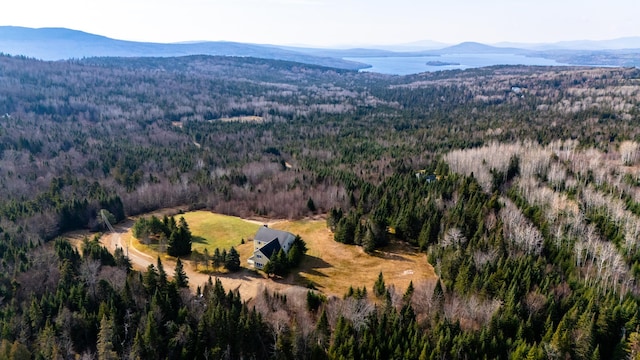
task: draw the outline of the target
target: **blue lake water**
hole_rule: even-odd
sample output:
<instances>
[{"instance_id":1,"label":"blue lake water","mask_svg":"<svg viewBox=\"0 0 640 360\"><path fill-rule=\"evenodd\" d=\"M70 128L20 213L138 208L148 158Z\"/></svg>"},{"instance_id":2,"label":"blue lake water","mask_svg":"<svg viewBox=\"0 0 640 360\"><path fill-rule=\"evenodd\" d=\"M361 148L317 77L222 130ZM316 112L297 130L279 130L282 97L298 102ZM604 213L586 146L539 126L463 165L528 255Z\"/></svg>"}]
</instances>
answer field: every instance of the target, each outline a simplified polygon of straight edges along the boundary
<instances>
[{"instance_id":1,"label":"blue lake water","mask_svg":"<svg viewBox=\"0 0 640 360\"><path fill-rule=\"evenodd\" d=\"M354 57L345 59L364 63L372 65L372 67L360 71L375 72L387 74L402 75L448 70L462 70L472 68L500 65L527 65L550 66L565 66L570 64L559 63L554 60L536 57L527 57L522 55L508 54L457 54L453 55L409 57ZM453 63L458 63L461 65L430 66L425 63L431 61L435 61Z\"/></svg>"}]
</instances>

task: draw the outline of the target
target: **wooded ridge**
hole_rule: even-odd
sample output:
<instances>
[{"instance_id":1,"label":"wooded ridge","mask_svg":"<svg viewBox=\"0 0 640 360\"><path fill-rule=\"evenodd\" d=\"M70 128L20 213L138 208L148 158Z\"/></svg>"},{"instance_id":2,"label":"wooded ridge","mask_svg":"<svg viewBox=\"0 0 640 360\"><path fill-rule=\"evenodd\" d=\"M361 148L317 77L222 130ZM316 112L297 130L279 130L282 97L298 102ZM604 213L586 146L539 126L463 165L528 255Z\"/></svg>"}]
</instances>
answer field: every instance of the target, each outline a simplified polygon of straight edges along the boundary
<instances>
[{"instance_id":1,"label":"wooded ridge","mask_svg":"<svg viewBox=\"0 0 640 360\"><path fill-rule=\"evenodd\" d=\"M98 58L51 62L2 55L0 59L0 353L0 358L278 358L343 359L438 358L627 358L640 354L638 298L640 213L639 129L640 70L632 68L497 67L396 77L254 58L193 56L177 58ZM187 278L169 279L160 261L143 273L132 271L123 253L110 254L95 240L87 240L79 252L57 236L72 229L103 230L98 211L105 208L114 220L174 205L206 209L230 215L297 218L324 213L337 241L360 246L374 254L391 241L404 241L425 252L440 278L399 289L385 285L383 273L375 284L358 284L342 298L324 297L321 291L296 288L279 294L266 288L256 299L243 299L213 279L195 295L185 288Z\"/></svg>"}]
</instances>

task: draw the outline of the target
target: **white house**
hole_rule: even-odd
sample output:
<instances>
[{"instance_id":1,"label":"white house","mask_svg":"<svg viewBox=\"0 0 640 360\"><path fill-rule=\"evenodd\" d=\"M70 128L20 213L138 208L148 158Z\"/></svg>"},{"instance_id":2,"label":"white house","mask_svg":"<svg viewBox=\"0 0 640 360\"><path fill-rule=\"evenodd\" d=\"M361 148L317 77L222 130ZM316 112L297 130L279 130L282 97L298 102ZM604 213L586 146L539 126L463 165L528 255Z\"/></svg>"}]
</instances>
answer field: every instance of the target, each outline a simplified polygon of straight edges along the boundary
<instances>
[{"instance_id":1,"label":"white house","mask_svg":"<svg viewBox=\"0 0 640 360\"><path fill-rule=\"evenodd\" d=\"M254 237L254 251L252 256L248 260L248 264L257 269L262 269L272 256L276 254L281 249L286 253L289 251L295 239L294 235L288 232L268 228L266 224L260 228Z\"/></svg>"}]
</instances>

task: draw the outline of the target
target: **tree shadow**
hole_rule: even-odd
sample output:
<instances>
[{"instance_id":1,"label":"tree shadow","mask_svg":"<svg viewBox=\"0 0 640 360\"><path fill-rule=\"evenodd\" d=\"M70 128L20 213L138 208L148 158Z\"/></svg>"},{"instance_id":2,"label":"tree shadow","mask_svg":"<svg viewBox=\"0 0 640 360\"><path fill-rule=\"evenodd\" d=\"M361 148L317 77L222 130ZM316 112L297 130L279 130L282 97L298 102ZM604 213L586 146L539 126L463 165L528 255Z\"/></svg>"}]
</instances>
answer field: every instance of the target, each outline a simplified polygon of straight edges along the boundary
<instances>
[{"instance_id":1,"label":"tree shadow","mask_svg":"<svg viewBox=\"0 0 640 360\"><path fill-rule=\"evenodd\" d=\"M299 270L307 272L310 270L334 267L321 258L314 256L309 255L305 255L302 260Z\"/></svg>"},{"instance_id":2,"label":"tree shadow","mask_svg":"<svg viewBox=\"0 0 640 360\"><path fill-rule=\"evenodd\" d=\"M311 289L323 288L324 287L308 278L310 276L323 277L327 277L329 276L317 270L334 267L331 264L318 257L309 255L305 255L302 260L301 264L298 268L292 269L292 272L284 277L270 277L271 280L280 283L305 287Z\"/></svg>"},{"instance_id":3,"label":"tree shadow","mask_svg":"<svg viewBox=\"0 0 640 360\"><path fill-rule=\"evenodd\" d=\"M236 272L222 273L219 274L220 277L224 277L241 280L260 279L265 279L262 275L258 273L254 270L246 268L242 268L242 269Z\"/></svg>"},{"instance_id":4,"label":"tree shadow","mask_svg":"<svg viewBox=\"0 0 640 360\"><path fill-rule=\"evenodd\" d=\"M318 290L326 287L311 280L304 274L296 273L286 279L282 281L287 284L294 285L302 286L308 289ZM319 274L322 276L327 276L323 274Z\"/></svg>"},{"instance_id":5,"label":"tree shadow","mask_svg":"<svg viewBox=\"0 0 640 360\"><path fill-rule=\"evenodd\" d=\"M208 242L205 238L198 236L192 236L192 243L203 244L208 244Z\"/></svg>"},{"instance_id":6,"label":"tree shadow","mask_svg":"<svg viewBox=\"0 0 640 360\"><path fill-rule=\"evenodd\" d=\"M212 269L214 268L205 269L199 268L198 273L211 276L213 278L225 278L242 280L257 279L261 279L265 278L261 274L254 270L249 268L243 267L239 270L235 272L230 272L225 270L221 270L222 268Z\"/></svg>"},{"instance_id":7,"label":"tree shadow","mask_svg":"<svg viewBox=\"0 0 640 360\"><path fill-rule=\"evenodd\" d=\"M409 260L399 254L377 250L374 252L369 254L372 256L383 259L388 260L403 261L407 262L411 260Z\"/></svg>"},{"instance_id":8,"label":"tree shadow","mask_svg":"<svg viewBox=\"0 0 640 360\"><path fill-rule=\"evenodd\" d=\"M388 245L382 248L376 250L369 255L376 257L387 260L406 261L404 262L412 261L412 260L405 258L404 255L414 255L420 251L417 248L405 243L398 241L391 241Z\"/></svg>"}]
</instances>

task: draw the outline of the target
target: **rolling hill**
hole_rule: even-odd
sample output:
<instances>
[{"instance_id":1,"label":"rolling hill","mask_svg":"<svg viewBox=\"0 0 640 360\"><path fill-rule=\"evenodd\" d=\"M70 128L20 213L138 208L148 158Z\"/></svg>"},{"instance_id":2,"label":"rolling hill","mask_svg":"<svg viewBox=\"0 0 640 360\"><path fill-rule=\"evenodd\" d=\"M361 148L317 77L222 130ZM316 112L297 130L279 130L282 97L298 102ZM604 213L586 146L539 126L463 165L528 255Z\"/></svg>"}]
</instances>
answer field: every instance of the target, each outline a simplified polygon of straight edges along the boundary
<instances>
[{"instance_id":1,"label":"rolling hill","mask_svg":"<svg viewBox=\"0 0 640 360\"><path fill-rule=\"evenodd\" d=\"M58 60L89 57L170 57L192 55L214 55L263 58L267 59L284 60L344 69L356 70L368 67L368 65L326 56L317 56L271 46L228 42L206 42L184 43L154 43L119 40L75 30L63 28L43 28L37 29L21 27L3 26L0 30L0 52L12 55L22 55L44 60Z\"/></svg>"}]
</instances>

